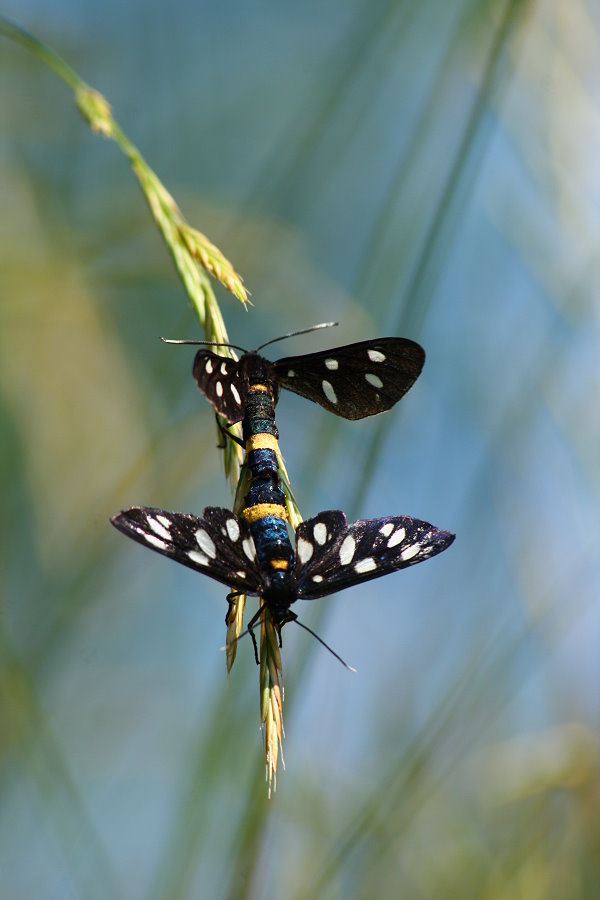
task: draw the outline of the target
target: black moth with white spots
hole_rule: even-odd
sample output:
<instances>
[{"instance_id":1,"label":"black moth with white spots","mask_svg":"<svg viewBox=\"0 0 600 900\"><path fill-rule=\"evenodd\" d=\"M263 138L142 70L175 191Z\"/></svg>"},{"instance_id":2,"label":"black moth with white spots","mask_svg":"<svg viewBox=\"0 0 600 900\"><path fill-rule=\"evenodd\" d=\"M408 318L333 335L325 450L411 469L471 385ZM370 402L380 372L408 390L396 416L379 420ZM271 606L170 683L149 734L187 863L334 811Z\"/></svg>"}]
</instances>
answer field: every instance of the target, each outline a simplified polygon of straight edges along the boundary
<instances>
[{"instance_id":1,"label":"black moth with white spots","mask_svg":"<svg viewBox=\"0 0 600 900\"><path fill-rule=\"evenodd\" d=\"M425 353L420 345L408 339L389 337L360 342L325 351L285 358L272 362L254 351L244 353L238 361L203 348L198 351L194 360L193 373L199 387L218 413L231 424L243 420L249 384L262 377L272 385L275 403L281 386L313 401L337 415L352 421L387 411L407 392L419 375L424 365Z\"/></svg>"},{"instance_id":2,"label":"black moth with white spots","mask_svg":"<svg viewBox=\"0 0 600 900\"><path fill-rule=\"evenodd\" d=\"M326 511L300 524L296 531L296 547L288 569L269 570L260 564L248 521L223 508L206 507L202 517L147 507L131 507L111 519L113 525L132 539L195 570L203 573L241 593L262 596L277 628L296 617L289 607L298 599L315 599L421 562L445 550L454 540L454 534L440 530L426 522L406 516L394 516L348 523L342 511Z\"/></svg>"}]
</instances>

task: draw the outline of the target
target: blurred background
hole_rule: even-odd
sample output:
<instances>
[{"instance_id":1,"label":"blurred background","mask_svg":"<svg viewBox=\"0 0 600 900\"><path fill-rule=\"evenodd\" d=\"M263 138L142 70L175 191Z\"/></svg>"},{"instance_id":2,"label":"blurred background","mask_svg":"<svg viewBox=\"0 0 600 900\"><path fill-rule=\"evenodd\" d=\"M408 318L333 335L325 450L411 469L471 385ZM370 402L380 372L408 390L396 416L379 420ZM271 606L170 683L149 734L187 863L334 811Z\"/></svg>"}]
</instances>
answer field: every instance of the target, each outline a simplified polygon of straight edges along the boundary
<instances>
[{"instance_id":1,"label":"blurred background","mask_svg":"<svg viewBox=\"0 0 600 900\"><path fill-rule=\"evenodd\" d=\"M406 398L387 416L349 424L288 393L277 407L282 449L303 515L340 507L353 517L406 513L456 532L454 547L428 563L296 610L359 671L352 676L300 629L284 628L285 758L274 797L267 801L259 720L258 675L249 641L242 642L232 676L224 675L225 589L126 540L109 526L109 515L134 503L199 512L207 504L230 505L212 414L190 377L194 348L165 346L158 338L202 335L127 161L114 144L92 133L76 111L70 90L32 54L0 37L0 427L1 431L0 840L1 898L109 898L596 897L600 880L599 342L600 124L600 10L597 3L361 0L166 3L5 0L4 14L51 46L111 102L117 120L177 200L189 222L215 241L244 277L255 305L248 312L219 286L217 292L232 341L250 348L289 330L336 318L340 328L268 348L271 359L390 333L417 339L429 354L423 374Z\"/></svg>"}]
</instances>

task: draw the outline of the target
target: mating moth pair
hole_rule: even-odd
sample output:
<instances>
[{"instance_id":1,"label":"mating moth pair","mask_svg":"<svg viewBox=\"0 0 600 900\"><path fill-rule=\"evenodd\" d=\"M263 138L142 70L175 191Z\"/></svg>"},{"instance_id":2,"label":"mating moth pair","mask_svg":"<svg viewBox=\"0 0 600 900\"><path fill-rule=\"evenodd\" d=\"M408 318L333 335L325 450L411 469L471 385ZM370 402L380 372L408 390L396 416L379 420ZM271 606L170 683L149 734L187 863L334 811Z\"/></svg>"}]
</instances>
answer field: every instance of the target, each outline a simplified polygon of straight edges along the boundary
<instances>
[{"instance_id":1,"label":"mating moth pair","mask_svg":"<svg viewBox=\"0 0 600 900\"><path fill-rule=\"evenodd\" d=\"M408 391L422 370L426 354L418 344L408 339L390 337L360 342L325 351L270 361L256 351L244 352L238 361L204 347L195 354L193 373L198 386L215 409L230 425L241 422L250 485L240 515L219 507L207 507L201 516L148 507L132 507L111 518L114 526L134 540L230 587L229 601L242 594L261 596L264 604L248 624L249 631L267 608L281 640L281 626L297 618L291 607L298 599L313 600L423 561L445 550L454 541L454 535L411 516L388 516L348 523L342 510L327 510L301 523L295 533L295 546L291 545L276 453L278 433L275 423L275 408L282 387L314 401L340 417L355 420L387 411Z\"/></svg>"}]
</instances>

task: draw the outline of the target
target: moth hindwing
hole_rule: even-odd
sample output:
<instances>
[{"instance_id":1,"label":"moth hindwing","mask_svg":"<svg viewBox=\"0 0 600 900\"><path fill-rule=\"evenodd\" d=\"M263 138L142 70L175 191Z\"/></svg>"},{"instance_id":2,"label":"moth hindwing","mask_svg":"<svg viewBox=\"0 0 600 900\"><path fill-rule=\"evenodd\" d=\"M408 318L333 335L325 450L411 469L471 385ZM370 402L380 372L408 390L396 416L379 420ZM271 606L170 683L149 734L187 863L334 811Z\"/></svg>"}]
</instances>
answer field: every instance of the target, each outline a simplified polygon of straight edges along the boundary
<instances>
[{"instance_id":1,"label":"moth hindwing","mask_svg":"<svg viewBox=\"0 0 600 900\"><path fill-rule=\"evenodd\" d=\"M226 509L215 507L205 507L202 517L189 514L148 507L133 507L119 513L111 519L112 524L123 533L139 543L154 550L239 591L250 594L260 594L263 588L263 578L256 556L256 549L247 521Z\"/></svg>"}]
</instances>

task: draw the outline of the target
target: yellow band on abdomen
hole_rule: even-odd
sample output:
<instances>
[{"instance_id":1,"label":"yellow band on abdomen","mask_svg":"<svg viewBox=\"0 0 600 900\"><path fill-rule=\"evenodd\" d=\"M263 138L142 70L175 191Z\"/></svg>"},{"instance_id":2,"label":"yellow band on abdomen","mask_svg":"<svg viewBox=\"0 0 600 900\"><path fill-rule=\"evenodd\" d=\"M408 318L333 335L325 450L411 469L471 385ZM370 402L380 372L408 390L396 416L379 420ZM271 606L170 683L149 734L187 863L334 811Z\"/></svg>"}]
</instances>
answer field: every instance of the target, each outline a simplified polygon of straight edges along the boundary
<instances>
[{"instance_id":1,"label":"yellow band on abdomen","mask_svg":"<svg viewBox=\"0 0 600 900\"><path fill-rule=\"evenodd\" d=\"M248 386L248 393L256 392L260 392L271 393L267 385L257 383Z\"/></svg>"},{"instance_id":2,"label":"yellow band on abdomen","mask_svg":"<svg viewBox=\"0 0 600 900\"><path fill-rule=\"evenodd\" d=\"M247 453L253 450L262 449L269 449L276 451L278 447L278 442L274 435L267 433L259 433L250 436L247 440L245 449Z\"/></svg>"},{"instance_id":3,"label":"yellow band on abdomen","mask_svg":"<svg viewBox=\"0 0 600 900\"><path fill-rule=\"evenodd\" d=\"M269 564L273 569L278 570L287 570L289 566L289 561L286 559L272 559Z\"/></svg>"},{"instance_id":4,"label":"yellow band on abdomen","mask_svg":"<svg viewBox=\"0 0 600 900\"><path fill-rule=\"evenodd\" d=\"M244 509L243 514L249 523L260 520L268 516L275 516L285 520L287 517L285 507L279 504L259 503Z\"/></svg>"}]
</instances>

